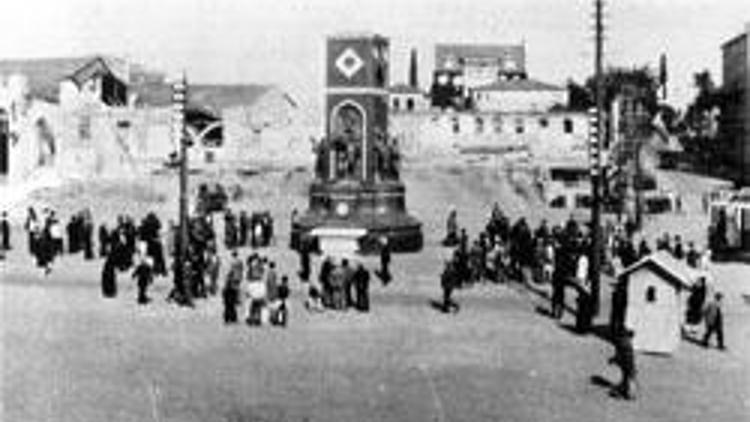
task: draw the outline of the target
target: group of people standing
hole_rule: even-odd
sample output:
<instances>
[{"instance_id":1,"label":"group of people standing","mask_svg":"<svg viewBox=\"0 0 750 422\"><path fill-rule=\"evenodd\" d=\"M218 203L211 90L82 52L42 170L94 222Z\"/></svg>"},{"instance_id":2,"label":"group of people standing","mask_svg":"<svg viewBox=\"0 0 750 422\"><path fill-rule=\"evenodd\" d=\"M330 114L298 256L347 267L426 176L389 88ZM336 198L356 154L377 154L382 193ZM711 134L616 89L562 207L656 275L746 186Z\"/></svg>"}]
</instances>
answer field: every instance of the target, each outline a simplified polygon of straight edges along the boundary
<instances>
[{"instance_id":1,"label":"group of people standing","mask_svg":"<svg viewBox=\"0 0 750 422\"><path fill-rule=\"evenodd\" d=\"M235 215L230 208L226 210L224 218L225 244L228 249L239 247L250 246L254 248L266 246L270 245L273 238L273 219L270 213L266 211L249 215L245 211L241 211L239 215Z\"/></svg>"},{"instance_id":2,"label":"group of people standing","mask_svg":"<svg viewBox=\"0 0 750 422\"><path fill-rule=\"evenodd\" d=\"M60 255L64 252L64 232L62 224L56 214L55 211L49 208L44 208L41 216L37 215L35 208L29 206L25 226L28 236L28 243L29 251L35 258L38 267L42 268L45 274L49 274L52 270L52 265L56 257Z\"/></svg>"},{"instance_id":3,"label":"group of people standing","mask_svg":"<svg viewBox=\"0 0 750 422\"><path fill-rule=\"evenodd\" d=\"M222 293L224 309L223 319L226 324L233 324L238 322L240 316L244 316L245 321L248 325L255 326L261 325L265 322L278 326L286 326L288 319L287 300L290 294L289 280L285 274L279 277L275 262L256 253L249 254L244 264L237 251L233 249Z\"/></svg>"},{"instance_id":4,"label":"group of people standing","mask_svg":"<svg viewBox=\"0 0 750 422\"><path fill-rule=\"evenodd\" d=\"M117 273L133 269L132 276L136 281L138 289L138 303L145 304L150 301L147 291L156 276L167 276L167 268L161 236L161 222L155 213L148 213L137 227L132 217L125 215L118 216L116 224L110 231L104 223L99 228L99 256L105 259L102 268L101 285L103 297L111 298L117 296Z\"/></svg>"}]
</instances>

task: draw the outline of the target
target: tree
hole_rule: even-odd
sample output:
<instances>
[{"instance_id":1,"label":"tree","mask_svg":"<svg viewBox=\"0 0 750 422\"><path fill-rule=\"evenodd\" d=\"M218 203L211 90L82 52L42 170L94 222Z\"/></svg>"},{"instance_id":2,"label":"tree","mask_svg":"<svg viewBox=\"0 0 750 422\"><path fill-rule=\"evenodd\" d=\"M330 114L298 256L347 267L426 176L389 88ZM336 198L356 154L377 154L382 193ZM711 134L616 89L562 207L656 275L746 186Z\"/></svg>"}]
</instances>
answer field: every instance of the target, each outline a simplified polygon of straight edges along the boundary
<instances>
[{"instance_id":1,"label":"tree","mask_svg":"<svg viewBox=\"0 0 750 422\"><path fill-rule=\"evenodd\" d=\"M631 68L613 67L606 70L603 75L604 79L604 98L605 108L609 110L613 101L618 95L625 94L634 95L644 106L646 110L651 116L655 115L659 108L658 93L659 84L657 78L653 73L649 67L645 66ZM588 78L585 85L588 91L592 93L592 97L596 98L596 81L593 76Z\"/></svg>"},{"instance_id":2,"label":"tree","mask_svg":"<svg viewBox=\"0 0 750 422\"><path fill-rule=\"evenodd\" d=\"M575 111L584 111L594 106L594 103L591 90L590 92L587 87L579 84L571 78L567 83L568 97L568 109Z\"/></svg>"}]
</instances>

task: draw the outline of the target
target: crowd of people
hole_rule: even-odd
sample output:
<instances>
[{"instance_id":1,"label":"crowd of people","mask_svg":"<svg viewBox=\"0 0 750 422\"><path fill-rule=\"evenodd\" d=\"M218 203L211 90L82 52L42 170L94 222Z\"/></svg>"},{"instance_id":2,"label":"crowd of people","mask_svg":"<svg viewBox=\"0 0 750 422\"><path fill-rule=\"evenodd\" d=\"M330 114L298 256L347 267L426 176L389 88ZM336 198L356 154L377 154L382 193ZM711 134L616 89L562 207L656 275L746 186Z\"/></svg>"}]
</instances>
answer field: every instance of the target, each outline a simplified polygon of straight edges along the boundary
<instances>
[{"instance_id":1,"label":"crowd of people","mask_svg":"<svg viewBox=\"0 0 750 422\"><path fill-rule=\"evenodd\" d=\"M454 247L452 257L446 261L441 278L441 286L443 290L443 311L458 311L458 305L452 298L452 292L460 288L487 281L501 283L511 280L552 284L552 316L562 318L566 287L575 287L579 294L579 310L583 317L580 322L585 323L588 304L589 272L588 256L591 243L588 228L582 226L572 217L563 225L550 226L546 220L542 220L539 226L533 230L523 216L512 223L497 203L493 207L485 227L471 243L465 229L459 229L455 209L450 211L446 225L446 235L443 241L445 247Z\"/></svg>"}]
</instances>

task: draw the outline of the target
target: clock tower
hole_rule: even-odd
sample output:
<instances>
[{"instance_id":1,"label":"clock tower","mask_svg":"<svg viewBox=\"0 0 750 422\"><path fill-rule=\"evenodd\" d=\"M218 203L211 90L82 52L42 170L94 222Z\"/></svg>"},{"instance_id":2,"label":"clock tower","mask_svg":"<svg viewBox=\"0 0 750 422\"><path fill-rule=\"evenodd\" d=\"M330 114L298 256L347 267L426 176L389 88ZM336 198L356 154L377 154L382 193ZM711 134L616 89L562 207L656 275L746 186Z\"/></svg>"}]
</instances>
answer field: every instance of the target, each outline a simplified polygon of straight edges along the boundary
<instances>
[{"instance_id":1,"label":"clock tower","mask_svg":"<svg viewBox=\"0 0 750 422\"><path fill-rule=\"evenodd\" d=\"M421 224L406 213L405 190L399 174L400 153L396 141L388 137L389 42L387 38L374 34L334 35L328 39L326 63L326 136L317 144L315 178L310 187L310 203L308 211L292 224L292 245L298 245L298 240L310 237L312 230L318 228L363 229L367 233L360 241L360 251L367 252L376 251L383 238L388 238L392 251L414 251L422 248Z\"/></svg>"}]
</instances>

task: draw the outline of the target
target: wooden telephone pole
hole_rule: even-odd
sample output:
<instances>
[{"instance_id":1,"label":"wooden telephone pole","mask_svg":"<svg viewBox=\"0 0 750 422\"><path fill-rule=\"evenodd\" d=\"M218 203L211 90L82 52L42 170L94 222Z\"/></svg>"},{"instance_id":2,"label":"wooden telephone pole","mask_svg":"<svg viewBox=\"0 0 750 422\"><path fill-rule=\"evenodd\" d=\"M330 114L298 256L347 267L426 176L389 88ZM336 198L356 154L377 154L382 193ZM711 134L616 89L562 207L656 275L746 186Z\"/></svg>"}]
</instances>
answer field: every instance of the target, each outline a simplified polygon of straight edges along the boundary
<instances>
[{"instance_id":1,"label":"wooden telephone pole","mask_svg":"<svg viewBox=\"0 0 750 422\"><path fill-rule=\"evenodd\" d=\"M596 100L596 129L595 145L592 145L596 153L592 154L591 173L592 198L591 219L591 234L592 238L590 262L591 266L591 317L597 315L600 307L600 289L602 249L603 245L601 227L602 200L601 193L602 180L601 161L601 153L605 134L604 117L604 84L602 64L603 56L603 0L595 0L595 72L596 88L595 92Z\"/></svg>"},{"instance_id":2,"label":"wooden telephone pole","mask_svg":"<svg viewBox=\"0 0 750 422\"><path fill-rule=\"evenodd\" d=\"M176 242L177 244L174 269L174 289L172 293L173 299L180 305L192 305L190 291L187 287L187 268L186 264L189 240L188 235L188 142L185 124L185 108L187 101L187 82L184 73L181 79L173 84L173 135L180 149L179 162L179 230Z\"/></svg>"}]
</instances>

